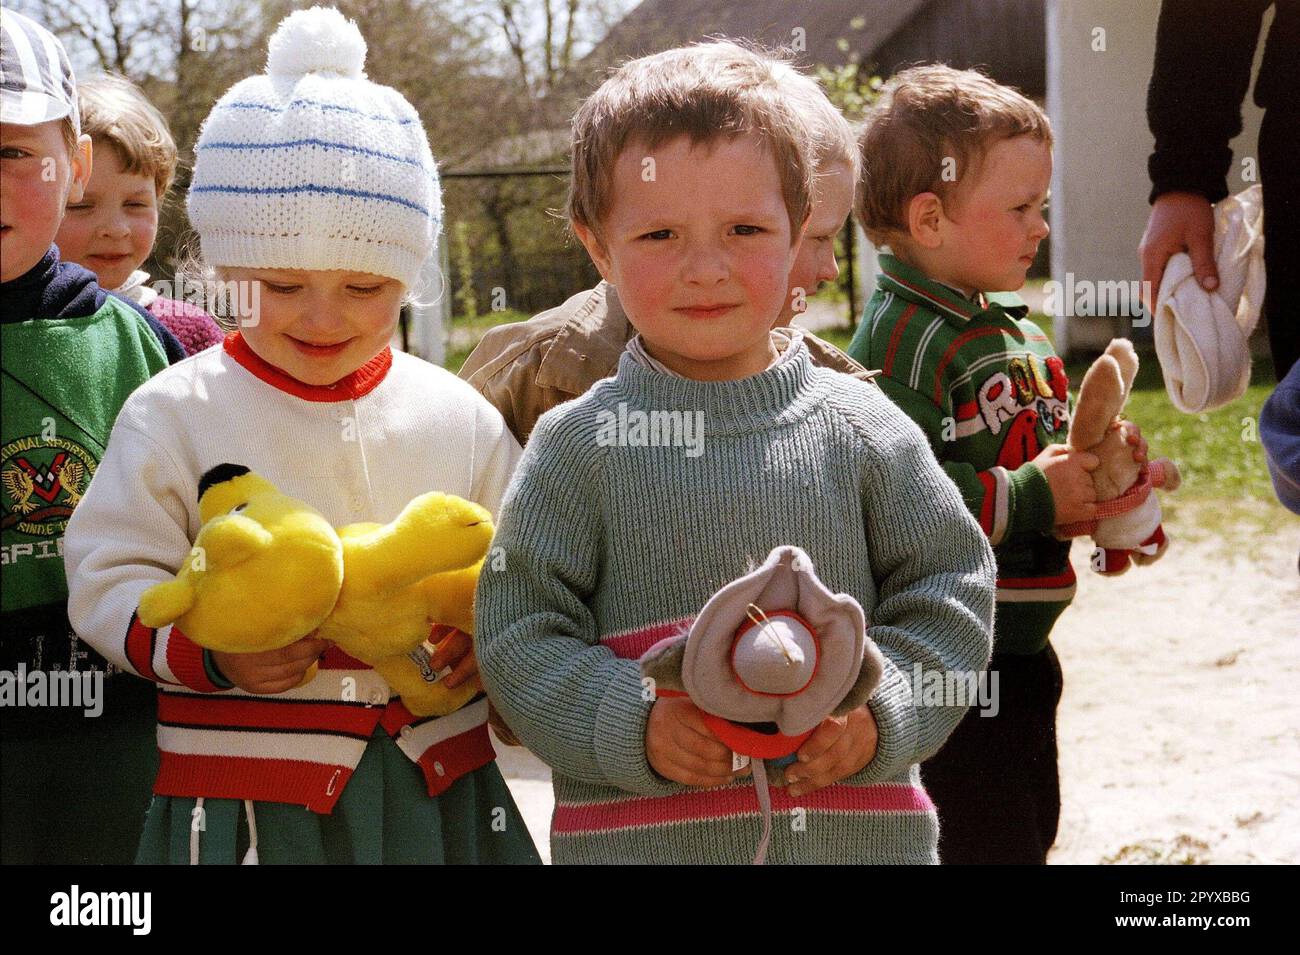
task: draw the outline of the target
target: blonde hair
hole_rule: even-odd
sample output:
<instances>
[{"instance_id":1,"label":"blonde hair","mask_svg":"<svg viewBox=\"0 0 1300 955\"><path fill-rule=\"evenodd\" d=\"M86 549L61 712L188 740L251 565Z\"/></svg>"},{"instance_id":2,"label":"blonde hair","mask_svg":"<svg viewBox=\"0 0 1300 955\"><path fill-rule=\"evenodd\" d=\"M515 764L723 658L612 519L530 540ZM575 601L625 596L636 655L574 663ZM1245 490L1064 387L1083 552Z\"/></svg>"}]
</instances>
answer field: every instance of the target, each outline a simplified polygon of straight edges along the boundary
<instances>
[{"instance_id":1,"label":"blonde hair","mask_svg":"<svg viewBox=\"0 0 1300 955\"><path fill-rule=\"evenodd\" d=\"M887 244L892 233L907 232L906 209L913 196L930 191L947 200L960 182L969 179L993 143L1024 134L1052 147L1051 122L1040 107L1016 90L1000 84L976 70L958 70L938 63L904 69L885 85L875 106L869 112L860 142L862 162L855 212L866 234L876 245Z\"/></svg>"},{"instance_id":2,"label":"blonde hair","mask_svg":"<svg viewBox=\"0 0 1300 955\"><path fill-rule=\"evenodd\" d=\"M156 193L159 199L165 195L174 177L177 160L177 149L166 120L135 85L120 76L108 75L79 84L78 93L82 132L90 135L96 145L106 143L115 149L126 172L148 176L154 181Z\"/></svg>"},{"instance_id":3,"label":"blonde hair","mask_svg":"<svg viewBox=\"0 0 1300 955\"><path fill-rule=\"evenodd\" d=\"M71 115L62 118L60 122L60 129L61 137L66 148L69 158L74 157L78 151L79 133Z\"/></svg>"},{"instance_id":4,"label":"blonde hair","mask_svg":"<svg viewBox=\"0 0 1300 955\"><path fill-rule=\"evenodd\" d=\"M631 141L652 149L685 134L695 146L747 134L756 134L774 158L794 241L811 208L813 181L817 160L813 123L797 97L790 95L791 77L798 75L781 55L722 39L673 49L629 61L616 70L580 107L573 120L572 174L566 212L570 222L590 228L598 237L611 205L614 162Z\"/></svg>"}]
</instances>

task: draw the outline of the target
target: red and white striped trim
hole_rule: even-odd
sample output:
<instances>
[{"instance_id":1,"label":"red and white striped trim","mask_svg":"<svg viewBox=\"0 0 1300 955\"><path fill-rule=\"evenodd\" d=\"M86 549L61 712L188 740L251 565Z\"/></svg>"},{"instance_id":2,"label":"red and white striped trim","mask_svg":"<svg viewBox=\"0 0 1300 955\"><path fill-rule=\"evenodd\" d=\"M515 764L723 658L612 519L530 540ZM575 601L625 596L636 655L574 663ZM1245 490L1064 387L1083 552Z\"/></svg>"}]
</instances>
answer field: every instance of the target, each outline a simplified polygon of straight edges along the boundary
<instances>
[{"instance_id":1,"label":"red and white striped trim","mask_svg":"<svg viewBox=\"0 0 1300 955\"><path fill-rule=\"evenodd\" d=\"M356 702L344 702L338 687L353 678L362 688L381 678L373 671L322 668L317 678L307 685L275 696L260 696L233 689L209 696L160 686L158 743L162 760L154 791L163 795L260 800L301 804L318 813L330 813L379 724L396 739L398 747L422 770L431 797L448 789L457 779L490 763L496 757L487 730L488 705L486 697L442 718L416 718L396 699L381 705L367 704L365 696Z\"/></svg>"},{"instance_id":2,"label":"red and white striped trim","mask_svg":"<svg viewBox=\"0 0 1300 955\"><path fill-rule=\"evenodd\" d=\"M997 582L996 601L1007 603L1055 602L1071 600L1075 594L1077 585L1077 578L1072 566L1067 565L1065 573L1053 576L1022 578L1000 578Z\"/></svg>"},{"instance_id":3,"label":"red and white striped trim","mask_svg":"<svg viewBox=\"0 0 1300 955\"><path fill-rule=\"evenodd\" d=\"M642 627L613 633L601 636L600 640L601 644L610 647L618 657L626 659L637 659L653 646L661 640L687 633L695 617L684 617L677 620L652 624Z\"/></svg>"},{"instance_id":4,"label":"red and white striped trim","mask_svg":"<svg viewBox=\"0 0 1300 955\"><path fill-rule=\"evenodd\" d=\"M718 789L694 790L663 797L636 797L589 803L560 803L556 805L552 821L552 837L588 835L631 829L659 827L761 815L752 785L738 785ZM794 799L783 788L771 791L772 812L788 812L797 807L813 812L863 814L926 814L934 812L934 805L923 788L905 784L849 785L840 783Z\"/></svg>"},{"instance_id":5,"label":"red and white striped trim","mask_svg":"<svg viewBox=\"0 0 1300 955\"><path fill-rule=\"evenodd\" d=\"M1008 531L1009 515L1009 493L1010 481L1008 473L1004 467L996 466L985 471L978 472L978 477L984 488L985 493L979 516L980 525L988 537L991 545L996 546L1004 539Z\"/></svg>"}]
</instances>

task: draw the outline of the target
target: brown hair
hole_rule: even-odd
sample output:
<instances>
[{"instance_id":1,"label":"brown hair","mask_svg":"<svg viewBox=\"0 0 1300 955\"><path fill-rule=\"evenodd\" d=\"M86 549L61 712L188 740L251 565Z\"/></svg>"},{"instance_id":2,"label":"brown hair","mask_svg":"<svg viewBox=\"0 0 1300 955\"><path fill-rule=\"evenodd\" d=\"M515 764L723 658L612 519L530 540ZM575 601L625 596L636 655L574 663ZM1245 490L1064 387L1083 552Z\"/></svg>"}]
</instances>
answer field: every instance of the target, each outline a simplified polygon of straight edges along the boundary
<instances>
[{"instance_id":1,"label":"brown hair","mask_svg":"<svg viewBox=\"0 0 1300 955\"><path fill-rule=\"evenodd\" d=\"M814 127L788 88L795 71L779 54L722 40L671 49L630 61L616 70L580 107L573 120L572 172L567 207L568 219L600 235L600 228L612 204L612 178L615 161L629 142L638 141L651 150L683 134L695 145L755 133L774 156L794 241L810 210L816 159Z\"/></svg>"},{"instance_id":2,"label":"brown hair","mask_svg":"<svg viewBox=\"0 0 1300 955\"><path fill-rule=\"evenodd\" d=\"M907 232L906 211L908 203L918 194L932 191L945 201L978 166L992 143L1025 134L1051 147L1051 124L1042 109L1015 89L999 84L979 71L954 69L938 63L908 68L889 80L868 116L860 141L862 171L854 209L866 234L876 245L887 244L891 233Z\"/></svg>"},{"instance_id":3,"label":"brown hair","mask_svg":"<svg viewBox=\"0 0 1300 955\"><path fill-rule=\"evenodd\" d=\"M145 175L153 179L157 196L160 200L169 188L175 173L177 158L177 149L166 120L137 87L120 76L106 75L78 85L78 95L82 132L90 135L97 147L106 142L116 150L126 172Z\"/></svg>"}]
</instances>

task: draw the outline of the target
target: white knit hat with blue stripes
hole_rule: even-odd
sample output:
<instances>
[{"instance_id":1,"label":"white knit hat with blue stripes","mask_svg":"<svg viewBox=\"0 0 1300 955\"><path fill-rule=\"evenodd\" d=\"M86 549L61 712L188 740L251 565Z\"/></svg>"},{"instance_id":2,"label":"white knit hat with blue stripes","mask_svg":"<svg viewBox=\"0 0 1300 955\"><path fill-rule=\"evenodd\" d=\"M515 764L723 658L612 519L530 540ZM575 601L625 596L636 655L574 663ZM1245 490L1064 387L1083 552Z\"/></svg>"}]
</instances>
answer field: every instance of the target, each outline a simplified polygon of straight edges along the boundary
<instances>
[{"instance_id":1,"label":"white knit hat with blue stripes","mask_svg":"<svg viewBox=\"0 0 1300 955\"><path fill-rule=\"evenodd\" d=\"M240 81L219 100L205 122L196 146L196 161L187 203L190 220L200 237L203 259L212 266L358 271L391 277L413 288L441 225L441 194L436 168L420 119L411 104L396 90L366 80L363 69L367 46L357 26L334 9L315 7L293 13L284 19L270 40L266 73Z\"/></svg>"}]
</instances>

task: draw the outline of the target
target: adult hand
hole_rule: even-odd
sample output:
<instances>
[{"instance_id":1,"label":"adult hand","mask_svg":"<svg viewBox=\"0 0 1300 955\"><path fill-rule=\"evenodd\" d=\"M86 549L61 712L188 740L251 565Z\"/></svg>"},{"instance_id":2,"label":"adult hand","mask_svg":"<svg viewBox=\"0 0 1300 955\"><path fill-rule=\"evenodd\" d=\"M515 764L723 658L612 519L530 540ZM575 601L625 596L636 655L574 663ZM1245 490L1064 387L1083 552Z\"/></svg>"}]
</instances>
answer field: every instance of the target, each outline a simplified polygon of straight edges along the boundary
<instances>
[{"instance_id":1,"label":"adult hand","mask_svg":"<svg viewBox=\"0 0 1300 955\"><path fill-rule=\"evenodd\" d=\"M1173 254L1186 251L1191 259L1194 272L1203 289L1213 291L1218 285L1219 279L1214 258L1214 219L1212 204L1202 195L1184 192L1167 192L1158 197L1153 205L1146 229L1139 246L1139 253L1142 269L1142 298L1149 312L1153 313L1166 265Z\"/></svg>"}]
</instances>

